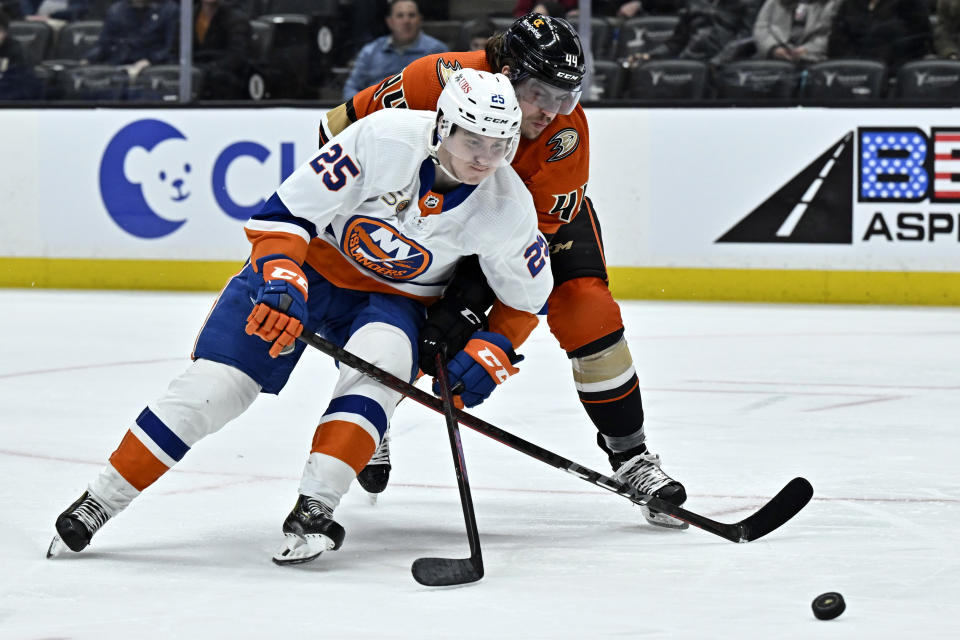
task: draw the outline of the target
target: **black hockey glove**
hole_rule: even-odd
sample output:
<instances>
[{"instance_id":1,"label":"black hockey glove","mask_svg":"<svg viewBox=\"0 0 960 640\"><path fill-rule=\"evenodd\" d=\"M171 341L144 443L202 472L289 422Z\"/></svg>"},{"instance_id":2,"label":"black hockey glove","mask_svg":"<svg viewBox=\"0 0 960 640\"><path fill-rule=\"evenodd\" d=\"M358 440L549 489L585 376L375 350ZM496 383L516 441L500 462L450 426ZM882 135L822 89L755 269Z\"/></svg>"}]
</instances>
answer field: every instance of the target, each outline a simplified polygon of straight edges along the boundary
<instances>
[{"instance_id":1,"label":"black hockey glove","mask_svg":"<svg viewBox=\"0 0 960 640\"><path fill-rule=\"evenodd\" d=\"M437 353L442 352L451 357L461 351L475 332L487 330L487 319L484 313L473 310L457 296L445 296L432 305L428 310L427 318L420 332L419 347L419 365L421 370L432 376L436 376L435 358Z\"/></svg>"},{"instance_id":2,"label":"black hockey glove","mask_svg":"<svg viewBox=\"0 0 960 640\"><path fill-rule=\"evenodd\" d=\"M435 361L437 353L443 351L449 358L461 351L474 333L488 328L486 312L497 298L487 283L477 256L473 255L460 260L442 298L428 309L426 321L420 333L419 356L419 367L426 373L432 376L436 375Z\"/></svg>"}]
</instances>

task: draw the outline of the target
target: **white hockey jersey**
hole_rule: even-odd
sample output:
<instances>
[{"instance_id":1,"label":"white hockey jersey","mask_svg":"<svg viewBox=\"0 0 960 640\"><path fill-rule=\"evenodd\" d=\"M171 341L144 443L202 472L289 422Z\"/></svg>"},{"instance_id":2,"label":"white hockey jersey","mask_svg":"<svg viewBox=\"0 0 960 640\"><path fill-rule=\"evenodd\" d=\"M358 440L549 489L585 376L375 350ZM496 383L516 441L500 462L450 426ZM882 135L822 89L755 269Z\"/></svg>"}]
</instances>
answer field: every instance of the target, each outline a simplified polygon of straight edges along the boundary
<instances>
[{"instance_id":1,"label":"white hockey jersey","mask_svg":"<svg viewBox=\"0 0 960 640\"><path fill-rule=\"evenodd\" d=\"M254 246L253 259L281 252L301 263L305 262L337 286L366 291L386 291L430 301L441 294L460 258L476 254L490 286L503 304L536 314L544 305L553 285L547 242L537 229L537 218L532 197L511 166L503 166L477 186L462 185L442 195L431 190L436 169L426 150L435 117L434 112L391 109L376 112L352 125L321 148L314 157L288 177L260 211L246 223L247 234Z\"/></svg>"}]
</instances>

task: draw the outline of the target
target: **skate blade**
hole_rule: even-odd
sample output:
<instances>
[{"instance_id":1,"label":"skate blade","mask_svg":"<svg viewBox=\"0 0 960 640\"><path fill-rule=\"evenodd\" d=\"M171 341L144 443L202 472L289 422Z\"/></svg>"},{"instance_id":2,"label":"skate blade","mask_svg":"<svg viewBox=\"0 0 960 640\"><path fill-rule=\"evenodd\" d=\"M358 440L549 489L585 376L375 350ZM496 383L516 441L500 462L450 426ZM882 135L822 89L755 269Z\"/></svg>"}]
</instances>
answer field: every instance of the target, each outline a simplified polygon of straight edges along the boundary
<instances>
[{"instance_id":1,"label":"skate blade","mask_svg":"<svg viewBox=\"0 0 960 640\"><path fill-rule=\"evenodd\" d=\"M655 526L663 528L679 530L684 530L689 528L689 524L673 517L662 513L651 511L648 507L640 506L641 510L648 523Z\"/></svg>"},{"instance_id":2,"label":"skate blade","mask_svg":"<svg viewBox=\"0 0 960 640\"><path fill-rule=\"evenodd\" d=\"M284 542L271 559L278 565L303 564L316 559L325 551L332 550L335 546L334 541L324 534L308 534L303 537L290 533L286 533Z\"/></svg>"},{"instance_id":3,"label":"skate blade","mask_svg":"<svg viewBox=\"0 0 960 640\"><path fill-rule=\"evenodd\" d=\"M380 494L374 493L367 493L369 504L373 506L376 506L378 501L378 495Z\"/></svg>"},{"instance_id":4,"label":"skate blade","mask_svg":"<svg viewBox=\"0 0 960 640\"><path fill-rule=\"evenodd\" d=\"M46 553L46 558L50 559L58 556L68 549L67 545L62 540L59 535L54 535Z\"/></svg>"}]
</instances>

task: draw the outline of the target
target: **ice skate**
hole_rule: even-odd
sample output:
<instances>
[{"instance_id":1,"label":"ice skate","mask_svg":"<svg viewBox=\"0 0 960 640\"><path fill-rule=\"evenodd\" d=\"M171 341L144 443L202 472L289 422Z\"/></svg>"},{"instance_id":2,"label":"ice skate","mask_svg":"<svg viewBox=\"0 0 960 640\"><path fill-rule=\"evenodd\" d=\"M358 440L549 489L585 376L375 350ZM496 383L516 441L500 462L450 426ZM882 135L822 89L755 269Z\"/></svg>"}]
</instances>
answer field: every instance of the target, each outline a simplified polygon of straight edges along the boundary
<instances>
[{"instance_id":1,"label":"ice skate","mask_svg":"<svg viewBox=\"0 0 960 640\"><path fill-rule=\"evenodd\" d=\"M686 499L686 493L683 485L666 474L660 466L660 457L648 451L644 444L624 452L613 453L606 446L601 434L598 434L598 443L607 454L615 472L612 477L632 487L641 493L655 496L677 506L682 505ZM660 513L645 506L640 506L644 517L652 525L673 529L687 529L689 525L670 516Z\"/></svg>"},{"instance_id":2,"label":"ice skate","mask_svg":"<svg viewBox=\"0 0 960 640\"><path fill-rule=\"evenodd\" d=\"M57 533L49 545L46 557L51 558L59 555L68 549L74 552L79 552L88 546L93 536L111 516L87 491L58 517L55 523Z\"/></svg>"},{"instance_id":3,"label":"ice skate","mask_svg":"<svg viewBox=\"0 0 960 640\"><path fill-rule=\"evenodd\" d=\"M342 526L332 519L332 509L319 500L306 496L300 495L293 509L284 522L282 529L285 536L284 543L273 556L273 562L279 565L297 564L309 562L320 556L323 552L340 548L345 536L345 531Z\"/></svg>"},{"instance_id":4,"label":"ice skate","mask_svg":"<svg viewBox=\"0 0 960 640\"><path fill-rule=\"evenodd\" d=\"M358 483L368 493L371 504L376 504L378 494L384 491L388 485L391 468L389 442L389 429L384 435L372 458L357 476Z\"/></svg>"}]
</instances>

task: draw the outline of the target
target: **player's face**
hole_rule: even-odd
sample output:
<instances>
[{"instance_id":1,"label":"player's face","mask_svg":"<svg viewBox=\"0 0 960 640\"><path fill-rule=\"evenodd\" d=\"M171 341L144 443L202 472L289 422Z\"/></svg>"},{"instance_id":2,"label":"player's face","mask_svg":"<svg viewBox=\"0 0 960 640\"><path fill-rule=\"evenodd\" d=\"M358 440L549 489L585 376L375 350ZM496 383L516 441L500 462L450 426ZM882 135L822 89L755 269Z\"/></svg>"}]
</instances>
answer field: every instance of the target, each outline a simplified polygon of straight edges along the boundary
<instances>
[{"instance_id":1,"label":"player's face","mask_svg":"<svg viewBox=\"0 0 960 640\"><path fill-rule=\"evenodd\" d=\"M556 112L545 111L540 107L534 104L520 100L519 102L522 114L521 127L521 135L527 139L536 139L549 125L556 117Z\"/></svg>"},{"instance_id":2,"label":"player's face","mask_svg":"<svg viewBox=\"0 0 960 640\"><path fill-rule=\"evenodd\" d=\"M521 133L525 138L534 139L540 135L559 113L568 114L574 109L579 99L580 92L564 90L554 87L534 78L528 78L515 85L516 94L523 114Z\"/></svg>"},{"instance_id":3,"label":"player's face","mask_svg":"<svg viewBox=\"0 0 960 640\"><path fill-rule=\"evenodd\" d=\"M473 133L457 127L450 136L442 141L438 153L440 159L462 183L476 185L489 176L499 167L509 162L513 155L515 139L496 138Z\"/></svg>"}]
</instances>

